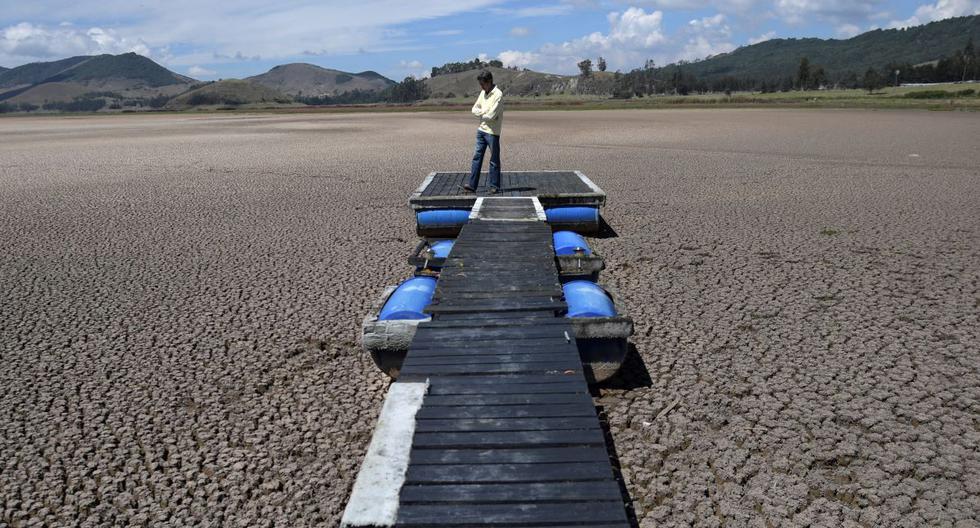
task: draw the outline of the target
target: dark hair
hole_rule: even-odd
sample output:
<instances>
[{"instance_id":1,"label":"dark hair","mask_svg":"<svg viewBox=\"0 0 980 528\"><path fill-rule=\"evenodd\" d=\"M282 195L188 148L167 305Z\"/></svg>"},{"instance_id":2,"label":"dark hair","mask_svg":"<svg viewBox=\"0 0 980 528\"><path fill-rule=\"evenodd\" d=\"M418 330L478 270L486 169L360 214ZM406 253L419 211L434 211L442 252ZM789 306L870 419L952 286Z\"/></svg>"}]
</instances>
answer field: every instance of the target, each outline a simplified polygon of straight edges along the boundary
<instances>
[{"instance_id":1,"label":"dark hair","mask_svg":"<svg viewBox=\"0 0 980 528\"><path fill-rule=\"evenodd\" d=\"M491 72L487 70L483 70L478 74L477 79L478 81L484 83L493 83L493 77Z\"/></svg>"}]
</instances>

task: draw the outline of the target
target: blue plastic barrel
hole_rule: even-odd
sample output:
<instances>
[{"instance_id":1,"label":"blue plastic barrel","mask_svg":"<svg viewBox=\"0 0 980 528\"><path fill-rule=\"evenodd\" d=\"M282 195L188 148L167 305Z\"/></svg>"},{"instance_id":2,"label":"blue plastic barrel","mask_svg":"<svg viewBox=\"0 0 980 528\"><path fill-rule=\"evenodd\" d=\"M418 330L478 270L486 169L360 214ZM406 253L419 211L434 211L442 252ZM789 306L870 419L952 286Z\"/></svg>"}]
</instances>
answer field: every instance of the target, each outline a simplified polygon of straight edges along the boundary
<instances>
[{"instance_id":1,"label":"blue plastic barrel","mask_svg":"<svg viewBox=\"0 0 980 528\"><path fill-rule=\"evenodd\" d=\"M577 233L570 231L557 231L553 233L553 242L556 255L573 255L578 254L591 255L591 250L585 239Z\"/></svg>"},{"instance_id":2,"label":"blue plastic barrel","mask_svg":"<svg viewBox=\"0 0 980 528\"><path fill-rule=\"evenodd\" d=\"M455 225L461 225L468 222L470 211L458 209L436 209L434 210L425 210L417 212L417 221L419 226L425 227Z\"/></svg>"},{"instance_id":3,"label":"blue plastic barrel","mask_svg":"<svg viewBox=\"0 0 980 528\"><path fill-rule=\"evenodd\" d=\"M612 317L616 315L616 311L611 299L605 291L593 282L577 280L563 284L563 289L566 302L569 308L568 317Z\"/></svg>"},{"instance_id":4,"label":"blue plastic barrel","mask_svg":"<svg viewBox=\"0 0 980 528\"><path fill-rule=\"evenodd\" d=\"M403 282L390 296L383 307L379 315L379 320L393 320L424 319L429 316L422 311L431 301L436 287L436 278L421 276L409 279Z\"/></svg>"},{"instance_id":5,"label":"blue plastic barrel","mask_svg":"<svg viewBox=\"0 0 980 528\"><path fill-rule=\"evenodd\" d=\"M454 240L440 240L429 244L435 258L447 258L454 244Z\"/></svg>"},{"instance_id":6,"label":"blue plastic barrel","mask_svg":"<svg viewBox=\"0 0 980 528\"><path fill-rule=\"evenodd\" d=\"M595 207L573 206L567 206L565 207L558 207L546 209L546 218L549 223L570 224L577 224L590 223L597 224L599 220L599 210Z\"/></svg>"}]
</instances>

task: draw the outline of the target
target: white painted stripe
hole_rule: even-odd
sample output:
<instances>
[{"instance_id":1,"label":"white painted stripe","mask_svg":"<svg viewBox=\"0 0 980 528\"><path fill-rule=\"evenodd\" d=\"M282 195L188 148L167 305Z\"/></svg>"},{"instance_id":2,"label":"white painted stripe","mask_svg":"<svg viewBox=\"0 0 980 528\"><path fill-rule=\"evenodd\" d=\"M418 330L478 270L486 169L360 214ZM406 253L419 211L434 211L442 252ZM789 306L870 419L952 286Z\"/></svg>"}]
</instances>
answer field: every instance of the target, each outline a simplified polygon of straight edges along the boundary
<instances>
[{"instance_id":1,"label":"white painted stripe","mask_svg":"<svg viewBox=\"0 0 980 528\"><path fill-rule=\"evenodd\" d=\"M484 201L484 197L477 197L474 205L472 208L468 218L471 220L479 219L480 215L480 211L482 207Z\"/></svg>"},{"instance_id":2,"label":"white painted stripe","mask_svg":"<svg viewBox=\"0 0 980 528\"><path fill-rule=\"evenodd\" d=\"M537 216L537 219L541 221L547 221L546 212L538 197L534 195L533 202Z\"/></svg>"},{"instance_id":3,"label":"white painted stripe","mask_svg":"<svg viewBox=\"0 0 980 528\"><path fill-rule=\"evenodd\" d=\"M355 482L350 499L344 512L341 523L341 528L374 527L393 527L397 519L400 491L404 483L415 429L415 416L422 404L429 385L427 381L423 383L408 383L396 382L391 385L366 455Z\"/></svg>"},{"instance_id":4,"label":"white painted stripe","mask_svg":"<svg viewBox=\"0 0 980 528\"><path fill-rule=\"evenodd\" d=\"M488 221L511 222L526 222L530 221L534 222L547 219L537 197L497 197L483 197L477 198L477 201L469 216L470 220L477 219ZM484 213L483 207L489 200L496 201L525 202L530 199L535 208L535 214L520 218L500 218L492 216L486 216L491 213Z\"/></svg>"},{"instance_id":5,"label":"white painted stripe","mask_svg":"<svg viewBox=\"0 0 980 528\"><path fill-rule=\"evenodd\" d=\"M425 178L420 186L416 190L411 197L416 197L420 196L425 190L427 186L431 183L435 176L436 176L437 172L430 172Z\"/></svg>"},{"instance_id":6,"label":"white painted stripe","mask_svg":"<svg viewBox=\"0 0 980 528\"><path fill-rule=\"evenodd\" d=\"M605 194L603 190L596 185L593 181L580 171L574 171L583 182L592 189L592 191L598 194Z\"/></svg>"}]
</instances>

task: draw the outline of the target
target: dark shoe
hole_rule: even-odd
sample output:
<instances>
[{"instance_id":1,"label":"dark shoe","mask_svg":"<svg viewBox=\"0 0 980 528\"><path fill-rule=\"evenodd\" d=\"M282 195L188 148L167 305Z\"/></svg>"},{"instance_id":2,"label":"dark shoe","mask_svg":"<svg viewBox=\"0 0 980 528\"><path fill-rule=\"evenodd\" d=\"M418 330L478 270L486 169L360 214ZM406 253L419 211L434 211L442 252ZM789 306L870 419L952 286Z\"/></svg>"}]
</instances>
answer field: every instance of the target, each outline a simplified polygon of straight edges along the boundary
<instances>
[{"instance_id":1,"label":"dark shoe","mask_svg":"<svg viewBox=\"0 0 980 528\"><path fill-rule=\"evenodd\" d=\"M462 188L465 192L473 193L477 190L476 189L468 185L463 185Z\"/></svg>"},{"instance_id":2,"label":"dark shoe","mask_svg":"<svg viewBox=\"0 0 980 528\"><path fill-rule=\"evenodd\" d=\"M487 194L496 194L499 192L499 188L495 187L489 187L487 190Z\"/></svg>"}]
</instances>

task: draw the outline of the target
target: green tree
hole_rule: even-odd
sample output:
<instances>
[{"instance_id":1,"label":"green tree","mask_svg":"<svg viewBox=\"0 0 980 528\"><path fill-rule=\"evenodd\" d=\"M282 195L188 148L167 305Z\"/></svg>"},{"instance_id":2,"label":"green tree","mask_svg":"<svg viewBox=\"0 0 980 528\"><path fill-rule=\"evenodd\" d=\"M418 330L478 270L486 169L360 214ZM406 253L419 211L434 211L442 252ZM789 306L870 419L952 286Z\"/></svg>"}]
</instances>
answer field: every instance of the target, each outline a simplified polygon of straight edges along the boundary
<instances>
[{"instance_id":1,"label":"green tree","mask_svg":"<svg viewBox=\"0 0 980 528\"><path fill-rule=\"evenodd\" d=\"M597 69L601 72L605 72L607 68L607 64L605 59L603 57L599 57L597 61Z\"/></svg>"},{"instance_id":2,"label":"green tree","mask_svg":"<svg viewBox=\"0 0 980 528\"><path fill-rule=\"evenodd\" d=\"M592 62L590 59L586 59L576 64L580 70L580 72L582 77L587 77L591 76L592 70Z\"/></svg>"},{"instance_id":3,"label":"green tree","mask_svg":"<svg viewBox=\"0 0 980 528\"><path fill-rule=\"evenodd\" d=\"M971 79L975 76L977 57L975 50L972 35L968 41L963 51L963 73L961 81L966 81L968 72L969 71L975 75L971 75Z\"/></svg>"},{"instance_id":4,"label":"green tree","mask_svg":"<svg viewBox=\"0 0 980 528\"><path fill-rule=\"evenodd\" d=\"M880 76L874 68L869 68L864 75L863 86L868 91L869 95L882 86L882 81Z\"/></svg>"},{"instance_id":5,"label":"green tree","mask_svg":"<svg viewBox=\"0 0 980 528\"><path fill-rule=\"evenodd\" d=\"M413 102L424 99L429 96L429 91L424 81L408 76L401 82L386 89L385 98L388 102L403 103Z\"/></svg>"},{"instance_id":6,"label":"green tree","mask_svg":"<svg viewBox=\"0 0 980 528\"><path fill-rule=\"evenodd\" d=\"M811 78L809 59L807 57L803 57L800 62L797 75L797 83L801 90L806 90Z\"/></svg>"}]
</instances>

